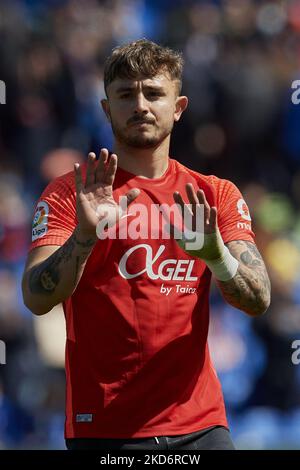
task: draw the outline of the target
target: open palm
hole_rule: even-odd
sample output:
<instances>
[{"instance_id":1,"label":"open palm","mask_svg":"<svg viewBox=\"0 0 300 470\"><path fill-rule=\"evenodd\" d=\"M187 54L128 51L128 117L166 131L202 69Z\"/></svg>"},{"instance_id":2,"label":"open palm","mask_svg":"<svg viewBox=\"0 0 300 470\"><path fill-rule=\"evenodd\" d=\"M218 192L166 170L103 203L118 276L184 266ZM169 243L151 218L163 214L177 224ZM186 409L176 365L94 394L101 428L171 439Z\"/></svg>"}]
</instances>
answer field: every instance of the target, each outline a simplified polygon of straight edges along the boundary
<instances>
[{"instance_id":1,"label":"open palm","mask_svg":"<svg viewBox=\"0 0 300 470\"><path fill-rule=\"evenodd\" d=\"M117 168L117 154L112 154L108 162L109 153L107 149L101 149L98 163L96 163L96 156L93 152L88 155L88 159L86 175L86 179L83 183L81 166L77 162L74 166L75 175L77 216L78 222L80 227L81 233L95 237L97 224L107 213L107 208L115 209L117 215L120 213L120 209L113 197L113 184ZM139 190L135 188L129 191L125 196L127 197L127 205L134 201L139 194Z\"/></svg>"}]
</instances>

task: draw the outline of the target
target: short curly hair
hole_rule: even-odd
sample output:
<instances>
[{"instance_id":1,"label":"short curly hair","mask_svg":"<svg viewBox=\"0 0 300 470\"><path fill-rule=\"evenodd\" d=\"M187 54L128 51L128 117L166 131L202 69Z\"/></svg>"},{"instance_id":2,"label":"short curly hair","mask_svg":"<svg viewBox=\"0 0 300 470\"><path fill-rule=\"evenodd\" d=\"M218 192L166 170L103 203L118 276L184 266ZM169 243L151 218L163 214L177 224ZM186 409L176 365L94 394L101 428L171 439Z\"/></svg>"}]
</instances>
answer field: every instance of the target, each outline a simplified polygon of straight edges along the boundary
<instances>
[{"instance_id":1,"label":"short curly hair","mask_svg":"<svg viewBox=\"0 0 300 470\"><path fill-rule=\"evenodd\" d=\"M135 79L142 76L152 78L160 72L168 72L171 79L177 82L177 90L179 95L182 87L182 79L183 61L182 54L169 48L161 46L144 38L139 40L114 48L111 55L106 59L104 69L104 87L107 96L107 86L117 78L124 78Z\"/></svg>"}]
</instances>

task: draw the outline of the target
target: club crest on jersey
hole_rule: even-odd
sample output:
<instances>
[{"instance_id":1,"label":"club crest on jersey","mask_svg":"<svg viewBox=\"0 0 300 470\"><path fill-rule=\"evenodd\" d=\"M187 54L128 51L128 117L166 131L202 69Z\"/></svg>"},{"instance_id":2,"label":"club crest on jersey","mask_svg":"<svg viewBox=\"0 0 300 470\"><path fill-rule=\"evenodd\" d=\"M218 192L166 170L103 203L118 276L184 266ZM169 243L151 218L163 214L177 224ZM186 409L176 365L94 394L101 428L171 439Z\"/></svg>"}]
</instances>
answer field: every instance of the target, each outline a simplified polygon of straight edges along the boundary
<instances>
[{"instance_id":1,"label":"club crest on jersey","mask_svg":"<svg viewBox=\"0 0 300 470\"><path fill-rule=\"evenodd\" d=\"M48 220L49 208L48 204L44 201L40 201L37 206L33 221L32 230L32 241L34 241L39 238L43 237L47 232L48 228Z\"/></svg>"}]
</instances>

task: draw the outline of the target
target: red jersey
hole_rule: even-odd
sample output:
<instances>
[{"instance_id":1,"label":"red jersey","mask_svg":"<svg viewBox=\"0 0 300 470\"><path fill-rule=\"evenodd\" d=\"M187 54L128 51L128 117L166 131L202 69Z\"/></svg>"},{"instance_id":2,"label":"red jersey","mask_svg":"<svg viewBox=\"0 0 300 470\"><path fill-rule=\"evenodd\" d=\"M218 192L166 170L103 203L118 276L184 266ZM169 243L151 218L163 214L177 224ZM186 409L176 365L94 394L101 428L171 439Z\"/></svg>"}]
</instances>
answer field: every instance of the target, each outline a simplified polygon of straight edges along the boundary
<instances>
[{"instance_id":1,"label":"red jersey","mask_svg":"<svg viewBox=\"0 0 300 470\"><path fill-rule=\"evenodd\" d=\"M221 386L211 361L207 341L209 321L209 293L211 273L202 260L190 256L181 249L174 239L150 238L98 240L87 261L82 277L73 295L63 303L67 330L66 353L66 413L65 436L69 438L123 438L186 434L215 425L227 425ZM234 240L246 240L253 242L250 217L245 201L236 186L229 181L200 174L170 158L168 168L162 177L154 179L143 178L118 168L113 187L116 201L131 188L138 187L141 193L128 209L139 203L148 207L152 204L174 204L173 193L178 190L185 197L185 184L190 183L204 190L209 204L217 206L219 230L225 243ZM63 245L72 234L77 224L74 173L70 172L50 183L43 193L36 208L31 249L43 245Z\"/></svg>"}]
</instances>

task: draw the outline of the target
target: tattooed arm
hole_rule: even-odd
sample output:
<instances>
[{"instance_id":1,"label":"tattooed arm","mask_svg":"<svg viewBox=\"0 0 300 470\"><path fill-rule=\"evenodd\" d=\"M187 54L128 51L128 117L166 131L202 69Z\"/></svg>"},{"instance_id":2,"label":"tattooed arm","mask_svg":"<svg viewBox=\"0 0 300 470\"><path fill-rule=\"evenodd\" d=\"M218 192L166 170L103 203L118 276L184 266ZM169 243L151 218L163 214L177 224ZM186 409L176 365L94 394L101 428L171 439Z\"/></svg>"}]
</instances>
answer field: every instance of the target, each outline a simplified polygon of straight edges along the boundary
<instances>
[{"instance_id":1,"label":"tattooed arm","mask_svg":"<svg viewBox=\"0 0 300 470\"><path fill-rule=\"evenodd\" d=\"M108 162L109 153L107 149L101 149L98 162L94 153L89 153L85 178L83 178L81 166L77 162L74 166L74 171L76 191L76 212L78 224L72 235L62 247L44 246L35 248L29 255L25 269L22 283L24 303L34 313L41 315L46 313L53 307L72 295L81 277L88 258L97 240L96 231L99 221L104 219L107 215L109 207L119 215L120 209L113 196L113 184L117 168L117 155L113 154ZM126 193L128 207L140 193L136 187Z\"/></svg>"},{"instance_id":2,"label":"tattooed arm","mask_svg":"<svg viewBox=\"0 0 300 470\"><path fill-rule=\"evenodd\" d=\"M55 246L44 246L36 248L29 254L24 272L22 284L24 303L34 314L41 315L47 313L56 305L68 298L74 291L81 277L88 258L96 242L95 238L83 236L77 227L69 239L61 247Z\"/></svg>"},{"instance_id":3,"label":"tattooed arm","mask_svg":"<svg viewBox=\"0 0 300 470\"><path fill-rule=\"evenodd\" d=\"M244 311L250 315L254 316L262 314L267 310L270 304L270 293L271 289L268 274L262 258L255 244L247 241L238 240L232 241L226 244L230 252L239 262L238 270L235 276L230 280L225 282L221 281L216 281L226 301L233 306Z\"/></svg>"}]
</instances>

